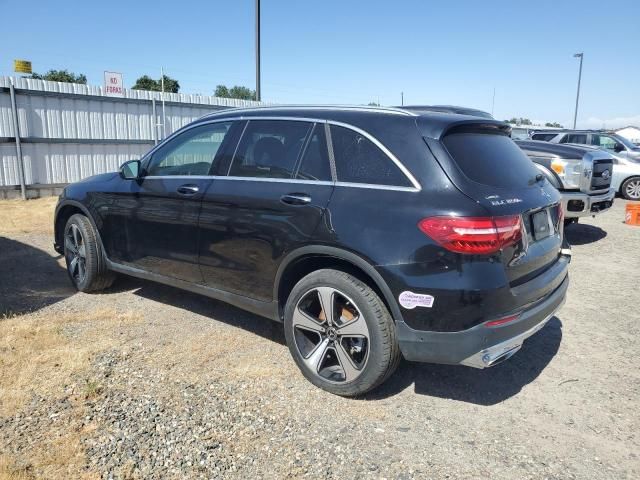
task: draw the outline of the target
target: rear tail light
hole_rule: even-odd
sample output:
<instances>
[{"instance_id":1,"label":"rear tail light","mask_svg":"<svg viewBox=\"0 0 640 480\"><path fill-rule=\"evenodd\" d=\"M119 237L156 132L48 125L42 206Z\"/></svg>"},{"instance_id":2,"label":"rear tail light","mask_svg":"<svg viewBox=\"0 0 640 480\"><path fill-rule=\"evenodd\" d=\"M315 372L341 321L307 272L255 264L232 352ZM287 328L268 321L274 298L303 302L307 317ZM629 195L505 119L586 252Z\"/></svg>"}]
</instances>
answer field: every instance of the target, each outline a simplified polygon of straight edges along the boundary
<instances>
[{"instance_id":1,"label":"rear tail light","mask_svg":"<svg viewBox=\"0 0 640 480\"><path fill-rule=\"evenodd\" d=\"M492 217L431 217L421 220L418 225L419 229L440 245L451 251L466 254L490 254L495 253L507 246L515 244L521 240L523 227L520 215Z\"/></svg>"}]
</instances>

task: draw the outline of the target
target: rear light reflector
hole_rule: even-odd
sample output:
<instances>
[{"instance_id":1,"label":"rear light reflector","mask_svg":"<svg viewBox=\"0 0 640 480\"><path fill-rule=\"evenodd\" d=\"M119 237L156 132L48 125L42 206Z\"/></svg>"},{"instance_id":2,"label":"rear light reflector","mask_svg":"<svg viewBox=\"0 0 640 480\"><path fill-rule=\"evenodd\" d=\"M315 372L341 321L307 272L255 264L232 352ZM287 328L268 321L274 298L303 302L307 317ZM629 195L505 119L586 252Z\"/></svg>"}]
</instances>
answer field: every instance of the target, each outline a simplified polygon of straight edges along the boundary
<instances>
[{"instance_id":1,"label":"rear light reflector","mask_svg":"<svg viewBox=\"0 0 640 480\"><path fill-rule=\"evenodd\" d=\"M560 231L560 227L562 226L564 219L564 210L562 204L558 204L557 208L558 210L558 231Z\"/></svg>"},{"instance_id":2,"label":"rear light reflector","mask_svg":"<svg viewBox=\"0 0 640 480\"><path fill-rule=\"evenodd\" d=\"M493 327L502 326L508 323L512 322L516 320L520 317L520 313L517 314L513 315L512 315L495 320L486 322L483 324L487 327Z\"/></svg>"},{"instance_id":3,"label":"rear light reflector","mask_svg":"<svg viewBox=\"0 0 640 480\"><path fill-rule=\"evenodd\" d=\"M490 254L498 252L505 247L519 242L522 237L523 226L520 215L492 217L446 217L442 216L425 218L418 223L419 229L437 243L450 251L466 254Z\"/></svg>"}]
</instances>

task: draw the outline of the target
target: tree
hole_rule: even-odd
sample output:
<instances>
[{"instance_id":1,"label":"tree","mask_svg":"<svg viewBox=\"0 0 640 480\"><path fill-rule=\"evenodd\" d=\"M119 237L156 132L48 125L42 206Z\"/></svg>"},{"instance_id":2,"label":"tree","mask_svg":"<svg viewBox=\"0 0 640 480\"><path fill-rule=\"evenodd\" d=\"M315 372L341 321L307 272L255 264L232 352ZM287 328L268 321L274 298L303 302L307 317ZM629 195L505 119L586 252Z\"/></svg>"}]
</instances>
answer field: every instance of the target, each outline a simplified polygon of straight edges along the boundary
<instances>
[{"instance_id":1,"label":"tree","mask_svg":"<svg viewBox=\"0 0 640 480\"><path fill-rule=\"evenodd\" d=\"M256 93L255 91L243 86L233 86L231 89L224 85L217 85L214 94L215 97L230 98L248 100L256 100Z\"/></svg>"},{"instance_id":2,"label":"tree","mask_svg":"<svg viewBox=\"0 0 640 480\"><path fill-rule=\"evenodd\" d=\"M138 78L132 89L154 91L162 91L162 79L157 80L153 79L147 75L142 75L144 76ZM178 81L164 74L164 91L171 93L178 93L180 86Z\"/></svg>"},{"instance_id":3,"label":"tree","mask_svg":"<svg viewBox=\"0 0 640 480\"><path fill-rule=\"evenodd\" d=\"M380 106L380 104L375 102L370 102L366 105L369 106Z\"/></svg>"},{"instance_id":4,"label":"tree","mask_svg":"<svg viewBox=\"0 0 640 480\"><path fill-rule=\"evenodd\" d=\"M530 119L521 117L519 118L514 117L510 119L506 121L506 122L518 125L533 125L533 124Z\"/></svg>"},{"instance_id":5,"label":"tree","mask_svg":"<svg viewBox=\"0 0 640 480\"><path fill-rule=\"evenodd\" d=\"M548 127L560 128L564 128L563 125L562 125L557 122L548 122L544 125Z\"/></svg>"},{"instance_id":6,"label":"tree","mask_svg":"<svg viewBox=\"0 0 640 480\"><path fill-rule=\"evenodd\" d=\"M87 77L83 74L76 74L67 70L50 70L44 74L33 73L30 78L36 79L69 83L87 84Z\"/></svg>"}]
</instances>

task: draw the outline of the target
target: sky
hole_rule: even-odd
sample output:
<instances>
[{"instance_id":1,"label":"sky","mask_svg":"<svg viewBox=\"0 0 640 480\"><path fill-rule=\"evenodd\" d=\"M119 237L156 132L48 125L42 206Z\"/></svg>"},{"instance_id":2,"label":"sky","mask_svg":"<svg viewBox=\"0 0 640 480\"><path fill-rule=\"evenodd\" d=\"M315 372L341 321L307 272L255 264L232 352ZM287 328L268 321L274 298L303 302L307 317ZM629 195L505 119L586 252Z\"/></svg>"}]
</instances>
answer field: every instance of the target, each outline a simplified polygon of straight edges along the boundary
<instances>
[{"instance_id":1,"label":"sky","mask_svg":"<svg viewBox=\"0 0 640 480\"><path fill-rule=\"evenodd\" d=\"M477 108L494 113L496 118L527 117L536 122L558 122L571 127L574 113L579 61L572 54L585 52L577 128L613 128L630 124L640 125L640 0L622 0L613 4L600 1L511 1L325 0L321 1L261 0L262 100L276 103L365 104L400 105L403 91L405 104L451 104ZM212 94L217 84L255 86L254 0L184 0L179 2L110 0L106 2L67 0L61 2L0 0L3 21L0 31L0 75L13 75L13 59L32 60L34 71L43 73L50 69L66 69L87 75L89 84L102 85L104 70L122 72L128 89L141 74L159 78L161 67L181 84L181 93Z\"/></svg>"}]
</instances>

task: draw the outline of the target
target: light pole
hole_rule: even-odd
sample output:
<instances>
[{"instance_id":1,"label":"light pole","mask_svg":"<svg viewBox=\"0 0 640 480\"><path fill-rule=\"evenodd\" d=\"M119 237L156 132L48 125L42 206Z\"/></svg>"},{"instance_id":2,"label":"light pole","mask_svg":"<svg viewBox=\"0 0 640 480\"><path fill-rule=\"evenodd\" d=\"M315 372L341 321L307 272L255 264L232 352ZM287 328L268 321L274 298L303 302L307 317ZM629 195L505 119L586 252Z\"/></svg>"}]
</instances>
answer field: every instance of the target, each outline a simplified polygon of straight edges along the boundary
<instances>
[{"instance_id":1,"label":"light pole","mask_svg":"<svg viewBox=\"0 0 640 480\"><path fill-rule=\"evenodd\" d=\"M256 100L259 101L261 100L261 95L260 60L260 0L255 0L255 18L256 22L255 27L255 35L256 73Z\"/></svg>"},{"instance_id":2,"label":"light pole","mask_svg":"<svg viewBox=\"0 0 640 480\"><path fill-rule=\"evenodd\" d=\"M581 77L583 61L583 53L576 53L575 55L574 53L574 58L580 58L579 75L578 80L576 100L574 116L573 128L575 131L576 127L577 115L578 111L578 107L580 91Z\"/></svg>"}]
</instances>

